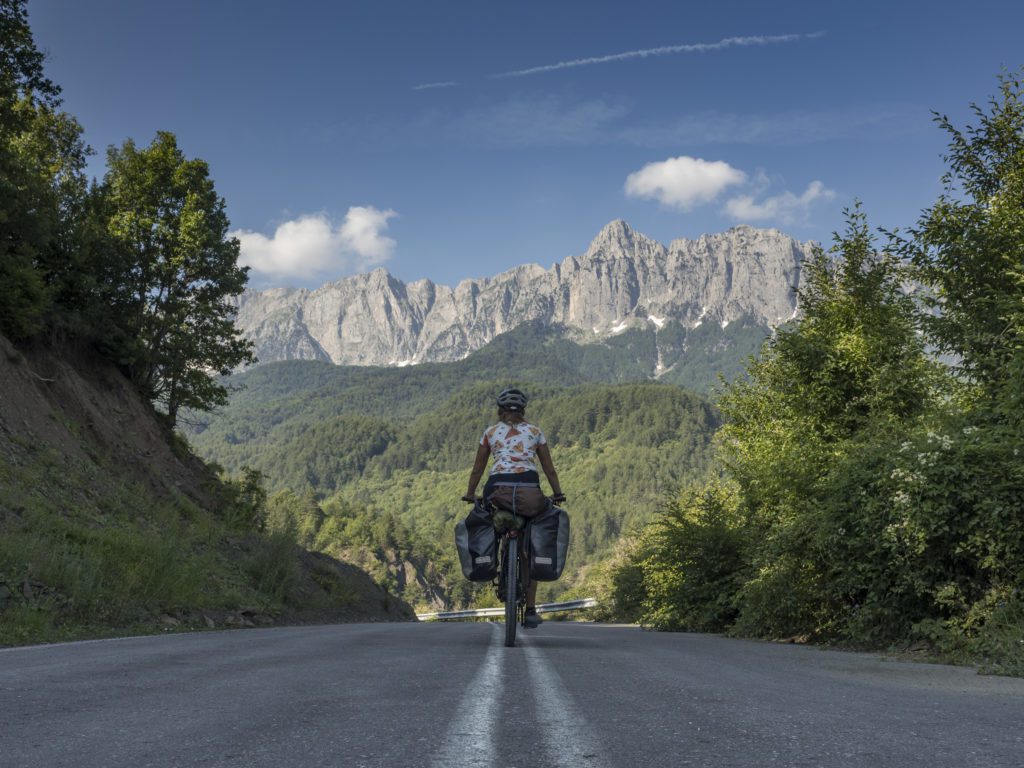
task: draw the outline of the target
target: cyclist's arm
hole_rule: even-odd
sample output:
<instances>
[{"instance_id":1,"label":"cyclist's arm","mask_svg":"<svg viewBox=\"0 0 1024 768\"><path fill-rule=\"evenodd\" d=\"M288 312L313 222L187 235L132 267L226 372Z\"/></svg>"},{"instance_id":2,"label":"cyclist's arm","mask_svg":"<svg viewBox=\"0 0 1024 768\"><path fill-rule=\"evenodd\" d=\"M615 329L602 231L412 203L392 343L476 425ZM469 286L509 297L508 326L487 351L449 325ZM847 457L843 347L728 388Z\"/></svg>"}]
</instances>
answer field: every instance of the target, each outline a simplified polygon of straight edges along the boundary
<instances>
[{"instance_id":1,"label":"cyclist's arm","mask_svg":"<svg viewBox=\"0 0 1024 768\"><path fill-rule=\"evenodd\" d=\"M545 442L537 446L536 451L537 455L552 491L552 496L563 496L560 484L551 456L549 449Z\"/></svg>"},{"instance_id":2,"label":"cyclist's arm","mask_svg":"<svg viewBox=\"0 0 1024 768\"><path fill-rule=\"evenodd\" d=\"M490 452L488 447L481 444L478 448L474 464L469 480L467 494L462 498L471 499L475 496L476 489L486 467Z\"/></svg>"}]
</instances>

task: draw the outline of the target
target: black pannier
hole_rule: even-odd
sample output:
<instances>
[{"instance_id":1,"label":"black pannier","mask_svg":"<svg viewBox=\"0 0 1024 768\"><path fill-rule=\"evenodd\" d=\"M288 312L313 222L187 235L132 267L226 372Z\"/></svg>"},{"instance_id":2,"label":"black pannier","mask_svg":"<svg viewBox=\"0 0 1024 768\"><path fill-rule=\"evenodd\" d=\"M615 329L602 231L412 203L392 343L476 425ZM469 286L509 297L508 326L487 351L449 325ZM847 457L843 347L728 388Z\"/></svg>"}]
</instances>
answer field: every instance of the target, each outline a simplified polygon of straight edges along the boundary
<instances>
[{"instance_id":1,"label":"black pannier","mask_svg":"<svg viewBox=\"0 0 1024 768\"><path fill-rule=\"evenodd\" d=\"M529 521L529 569L531 578L540 581L553 581L560 578L565 565L569 543L569 517L566 511L552 504L548 509Z\"/></svg>"},{"instance_id":2,"label":"black pannier","mask_svg":"<svg viewBox=\"0 0 1024 768\"><path fill-rule=\"evenodd\" d=\"M475 505L466 519L458 523L455 530L455 540L464 577L472 581L491 581L497 574L497 538L491 515L479 505Z\"/></svg>"}]
</instances>

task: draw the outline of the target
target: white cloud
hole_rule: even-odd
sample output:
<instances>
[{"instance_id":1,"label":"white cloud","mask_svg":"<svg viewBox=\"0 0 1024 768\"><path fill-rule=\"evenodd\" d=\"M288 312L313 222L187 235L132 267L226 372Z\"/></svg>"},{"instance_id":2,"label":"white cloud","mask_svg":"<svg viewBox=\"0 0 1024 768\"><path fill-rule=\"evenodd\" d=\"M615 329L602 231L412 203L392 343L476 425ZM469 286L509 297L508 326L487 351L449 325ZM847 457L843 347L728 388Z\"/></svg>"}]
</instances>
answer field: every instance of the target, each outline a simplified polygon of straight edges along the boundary
<instances>
[{"instance_id":1,"label":"white cloud","mask_svg":"<svg viewBox=\"0 0 1024 768\"><path fill-rule=\"evenodd\" d=\"M725 207L727 213L738 220L749 221L775 220L788 225L805 219L812 205L818 201L834 199L835 191L826 188L820 180L811 181L804 193L798 196L788 191L756 201L754 195L738 195L728 200Z\"/></svg>"},{"instance_id":2,"label":"white cloud","mask_svg":"<svg viewBox=\"0 0 1024 768\"><path fill-rule=\"evenodd\" d=\"M383 235L383 231L387 229L389 219L397 215L394 210L381 211L371 206L350 207L338 232L340 242L344 248L362 259L368 264L378 264L390 258L396 245L394 240Z\"/></svg>"},{"instance_id":3,"label":"white cloud","mask_svg":"<svg viewBox=\"0 0 1024 768\"><path fill-rule=\"evenodd\" d=\"M803 34L765 35L730 37L711 43L694 43L635 50L614 54L592 57L581 58L545 65L495 74L493 78L521 77L570 68L615 62L632 59L684 53L703 53L735 47L759 46L788 43L804 39L814 39L822 36L824 32L820 31L815 33Z\"/></svg>"},{"instance_id":4,"label":"white cloud","mask_svg":"<svg viewBox=\"0 0 1024 768\"><path fill-rule=\"evenodd\" d=\"M786 190L777 195L765 196L773 183L764 171L758 171L753 177L723 161L711 161L685 156L681 156L651 163L627 177L625 187L626 196L658 200L664 205L688 210L698 205L713 202L726 188L742 185L743 192L732 196L725 203L724 212L735 219L751 222L771 220L782 224L805 223L811 209L816 203L833 199L836 193L817 180L812 181L800 196Z\"/></svg>"},{"instance_id":5,"label":"white cloud","mask_svg":"<svg viewBox=\"0 0 1024 768\"><path fill-rule=\"evenodd\" d=\"M662 204L687 210L698 204L712 201L727 187L745 182L746 174L722 161L711 161L685 156L681 156L651 163L626 177L625 188L626 196L659 200Z\"/></svg>"},{"instance_id":6,"label":"white cloud","mask_svg":"<svg viewBox=\"0 0 1024 768\"><path fill-rule=\"evenodd\" d=\"M277 279L307 280L316 277L335 277L362 270L389 260L397 243L384 235L389 219L397 215L393 210L382 211L370 206L350 207L341 225L336 225L324 214L305 215L278 225L272 237L248 230L236 230L230 234L239 239L241 248L240 263L250 267L255 272Z\"/></svg>"}]
</instances>

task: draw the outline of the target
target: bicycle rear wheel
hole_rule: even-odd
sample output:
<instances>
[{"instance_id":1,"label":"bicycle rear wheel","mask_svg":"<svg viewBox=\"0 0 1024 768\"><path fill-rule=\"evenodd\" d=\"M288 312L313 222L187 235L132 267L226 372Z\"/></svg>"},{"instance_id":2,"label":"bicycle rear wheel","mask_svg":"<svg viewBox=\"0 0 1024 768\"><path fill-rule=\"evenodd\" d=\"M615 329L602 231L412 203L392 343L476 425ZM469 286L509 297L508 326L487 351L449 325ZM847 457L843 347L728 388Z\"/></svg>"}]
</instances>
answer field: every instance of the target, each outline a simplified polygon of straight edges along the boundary
<instances>
[{"instance_id":1,"label":"bicycle rear wheel","mask_svg":"<svg viewBox=\"0 0 1024 768\"><path fill-rule=\"evenodd\" d=\"M514 647L517 626L518 612L517 600L518 596L518 542L516 537L509 536L503 566L505 570L505 647Z\"/></svg>"}]
</instances>

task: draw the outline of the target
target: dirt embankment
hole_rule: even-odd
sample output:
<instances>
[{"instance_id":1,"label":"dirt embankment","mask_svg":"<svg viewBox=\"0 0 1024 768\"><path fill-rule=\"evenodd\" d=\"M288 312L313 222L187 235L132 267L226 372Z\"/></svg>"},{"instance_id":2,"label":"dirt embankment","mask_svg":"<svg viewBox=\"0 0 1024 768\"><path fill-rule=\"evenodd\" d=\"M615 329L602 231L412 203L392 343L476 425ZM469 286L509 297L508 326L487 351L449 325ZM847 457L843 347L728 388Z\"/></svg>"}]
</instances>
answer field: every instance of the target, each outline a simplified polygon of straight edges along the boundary
<instances>
[{"instance_id":1,"label":"dirt embankment","mask_svg":"<svg viewBox=\"0 0 1024 768\"><path fill-rule=\"evenodd\" d=\"M233 531L219 521L224 489L207 466L167 432L150 404L140 397L125 376L86 344L38 345L18 349L0 335L0 537L56 547L65 546L103 558L132 544L135 535L161 538L166 530L187 544L209 574L194 593L203 595L204 604L155 599L129 620L124 612L111 612L141 631L154 628L245 626L284 623L414 620L411 606L380 588L364 571L348 563L269 540L258 534ZM61 569L13 551L0 545L0 617L25 621L33 610L44 611L58 624L83 601L83 582L60 584ZM272 567L287 565L287 573L272 583L255 565L265 561ZM113 544L102 536L132 529ZM231 597L208 597L211 593L240 596L233 605ZM26 641L37 636L27 630Z\"/></svg>"},{"instance_id":2,"label":"dirt embankment","mask_svg":"<svg viewBox=\"0 0 1024 768\"><path fill-rule=\"evenodd\" d=\"M174 452L150 404L141 399L127 378L85 345L66 344L57 349L40 345L18 349L0 335L0 451L47 448L67 462L105 459L158 494L181 493L202 507L210 503L210 496L204 489L211 479L203 463L190 454Z\"/></svg>"}]
</instances>

